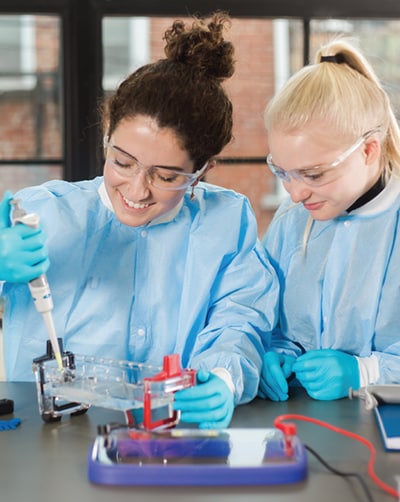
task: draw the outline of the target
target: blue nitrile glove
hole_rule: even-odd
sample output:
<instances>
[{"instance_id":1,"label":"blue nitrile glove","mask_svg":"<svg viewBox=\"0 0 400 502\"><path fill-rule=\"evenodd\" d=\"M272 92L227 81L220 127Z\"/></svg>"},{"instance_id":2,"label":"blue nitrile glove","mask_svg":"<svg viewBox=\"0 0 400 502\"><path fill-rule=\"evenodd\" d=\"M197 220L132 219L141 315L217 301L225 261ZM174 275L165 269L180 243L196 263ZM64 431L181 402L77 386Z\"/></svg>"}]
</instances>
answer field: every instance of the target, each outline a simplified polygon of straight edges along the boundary
<instances>
[{"instance_id":1,"label":"blue nitrile glove","mask_svg":"<svg viewBox=\"0 0 400 502\"><path fill-rule=\"evenodd\" d=\"M329 349L311 350L310 351L298 357L292 369L295 373L298 380L312 398L320 400L332 400L349 396L349 387L355 390L360 388L360 379L357 359L352 355L337 350Z\"/></svg>"},{"instance_id":2,"label":"blue nitrile glove","mask_svg":"<svg viewBox=\"0 0 400 502\"><path fill-rule=\"evenodd\" d=\"M24 283L36 278L47 271L49 264L48 253L43 233L40 228L32 228L23 224L18 224L14 226L10 226L10 201L13 197L11 192L7 191L4 196L0 204L0 280L9 282L20 283Z\"/></svg>"},{"instance_id":3,"label":"blue nitrile glove","mask_svg":"<svg viewBox=\"0 0 400 502\"><path fill-rule=\"evenodd\" d=\"M19 418L12 418L14 419L6 420L0 420L0 431L10 430L14 430L15 429L20 425L21 421Z\"/></svg>"},{"instance_id":4,"label":"blue nitrile glove","mask_svg":"<svg viewBox=\"0 0 400 502\"><path fill-rule=\"evenodd\" d=\"M216 375L207 371L201 370L197 373L197 385L186 389L181 390L175 393L174 410L180 410L181 414L180 421L190 423L198 423L200 429L226 428L230 424L234 409L234 397L233 393L222 379Z\"/></svg>"},{"instance_id":5,"label":"blue nitrile glove","mask_svg":"<svg viewBox=\"0 0 400 502\"><path fill-rule=\"evenodd\" d=\"M262 370L258 395L263 398L268 398L274 401L284 401L288 399L288 385L287 380L292 373L292 368L296 358L288 355L269 351L264 354Z\"/></svg>"}]
</instances>

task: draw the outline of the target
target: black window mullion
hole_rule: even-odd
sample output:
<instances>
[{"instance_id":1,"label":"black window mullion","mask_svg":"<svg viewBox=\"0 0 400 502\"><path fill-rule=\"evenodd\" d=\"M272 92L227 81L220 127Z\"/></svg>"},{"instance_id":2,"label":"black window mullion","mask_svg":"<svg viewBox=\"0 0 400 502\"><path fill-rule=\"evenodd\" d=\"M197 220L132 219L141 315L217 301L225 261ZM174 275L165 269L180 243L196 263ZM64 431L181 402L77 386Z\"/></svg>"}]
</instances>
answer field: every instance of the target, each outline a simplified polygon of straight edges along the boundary
<instances>
[{"instance_id":1,"label":"black window mullion","mask_svg":"<svg viewBox=\"0 0 400 502\"><path fill-rule=\"evenodd\" d=\"M83 0L70 0L70 8L64 22L63 32L64 58L64 72L63 76L64 84L65 136L66 166L65 179L72 181L89 178L99 174L99 151L101 143L101 128L99 122L99 108L102 97L102 51L101 18L97 9L93 7L92 2Z\"/></svg>"}]
</instances>

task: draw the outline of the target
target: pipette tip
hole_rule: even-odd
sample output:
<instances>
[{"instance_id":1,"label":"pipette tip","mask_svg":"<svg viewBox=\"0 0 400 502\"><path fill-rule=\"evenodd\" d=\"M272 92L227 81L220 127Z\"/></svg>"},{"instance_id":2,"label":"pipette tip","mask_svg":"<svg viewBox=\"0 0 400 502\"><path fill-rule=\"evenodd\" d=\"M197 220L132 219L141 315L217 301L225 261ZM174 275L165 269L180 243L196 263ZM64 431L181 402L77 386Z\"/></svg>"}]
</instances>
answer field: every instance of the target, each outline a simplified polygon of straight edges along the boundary
<instances>
[{"instance_id":1,"label":"pipette tip","mask_svg":"<svg viewBox=\"0 0 400 502\"><path fill-rule=\"evenodd\" d=\"M64 368L62 360L61 353L56 351L54 355L58 365L58 367L60 371L64 371Z\"/></svg>"}]
</instances>

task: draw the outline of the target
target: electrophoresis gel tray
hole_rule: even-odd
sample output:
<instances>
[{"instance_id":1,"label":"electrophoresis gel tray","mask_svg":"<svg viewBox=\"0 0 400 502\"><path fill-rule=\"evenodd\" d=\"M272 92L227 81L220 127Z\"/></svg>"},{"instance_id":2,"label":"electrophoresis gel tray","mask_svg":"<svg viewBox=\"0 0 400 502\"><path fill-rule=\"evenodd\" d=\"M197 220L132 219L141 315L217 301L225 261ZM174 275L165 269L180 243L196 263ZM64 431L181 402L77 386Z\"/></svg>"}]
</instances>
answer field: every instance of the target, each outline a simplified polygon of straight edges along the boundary
<instances>
[{"instance_id":1,"label":"electrophoresis gel tray","mask_svg":"<svg viewBox=\"0 0 400 502\"><path fill-rule=\"evenodd\" d=\"M292 451L287 453L282 432L277 429L229 429L219 430L175 429L167 431L148 432L122 427L105 434L99 434L91 446L88 457L88 479L94 483L108 485L270 485L294 483L304 480L307 475L307 462L305 448L297 437L293 438Z\"/></svg>"},{"instance_id":2,"label":"electrophoresis gel tray","mask_svg":"<svg viewBox=\"0 0 400 502\"><path fill-rule=\"evenodd\" d=\"M171 427L179 422L179 416L173 408L174 392L195 385L196 374L193 369L181 369L179 356L175 354L164 356L162 368L141 363L88 356L63 352L63 369L60 370L54 358L48 355L35 359L33 365L37 388L39 411L44 421L48 422L60 420L63 415L72 414L79 414L86 411L91 405L123 411L128 424L148 430Z\"/></svg>"}]
</instances>

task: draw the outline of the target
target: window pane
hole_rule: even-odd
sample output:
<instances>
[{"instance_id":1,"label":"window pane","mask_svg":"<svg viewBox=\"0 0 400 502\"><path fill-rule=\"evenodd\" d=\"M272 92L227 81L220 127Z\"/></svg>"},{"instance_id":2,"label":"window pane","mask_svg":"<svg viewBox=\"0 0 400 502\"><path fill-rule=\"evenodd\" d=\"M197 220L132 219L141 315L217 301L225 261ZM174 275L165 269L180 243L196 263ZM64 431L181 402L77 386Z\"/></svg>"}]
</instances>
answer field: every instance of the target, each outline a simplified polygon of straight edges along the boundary
<instances>
[{"instance_id":1,"label":"window pane","mask_svg":"<svg viewBox=\"0 0 400 502\"><path fill-rule=\"evenodd\" d=\"M313 20L311 23L311 44L312 58L321 44L330 40L339 34L349 37L356 43L372 65L390 97L395 110L400 110L400 57L398 48L400 43L400 20L386 20L382 19L370 20L346 19L347 20L333 19L327 20Z\"/></svg>"},{"instance_id":2,"label":"window pane","mask_svg":"<svg viewBox=\"0 0 400 502\"><path fill-rule=\"evenodd\" d=\"M21 65L21 55L19 49L21 42L22 20L22 16L9 16L5 15L0 17L0 46L3 47L2 54L2 67L3 71L12 73L13 72L18 72Z\"/></svg>"},{"instance_id":3,"label":"window pane","mask_svg":"<svg viewBox=\"0 0 400 502\"><path fill-rule=\"evenodd\" d=\"M115 88L122 79L137 68L149 62L150 61L149 42L149 29L150 23L148 18L132 17L108 17L103 19L103 52L104 56L103 63L104 70L103 81L103 89L107 91Z\"/></svg>"},{"instance_id":4,"label":"window pane","mask_svg":"<svg viewBox=\"0 0 400 502\"><path fill-rule=\"evenodd\" d=\"M60 22L57 16L13 15L0 15L0 52L2 56L2 62L0 66L0 114L2 118L0 125L0 162L1 184L0 193L5 188L15 191L18 187L30 184L30 180L45 181L50 177L60 178L62 174L62 130L60 49ZM54 165L48 168L40 165L40 160L54 160ZM10 160L28 161L23 165L7 165Z\"/></svg>"},{"instance_id":5,"label":"window pane","mask_svg":"<svg viewBox=\"0 0 400 502\"><path fill-rule=\"evenodd\" d=\"M28 186L32 186L40 184L51 179L62 179L62 165L32 165L28 166L22 165L0 165L0 199L6 190L10 190L13 192Z\"/></svg>"}]
</instances>

